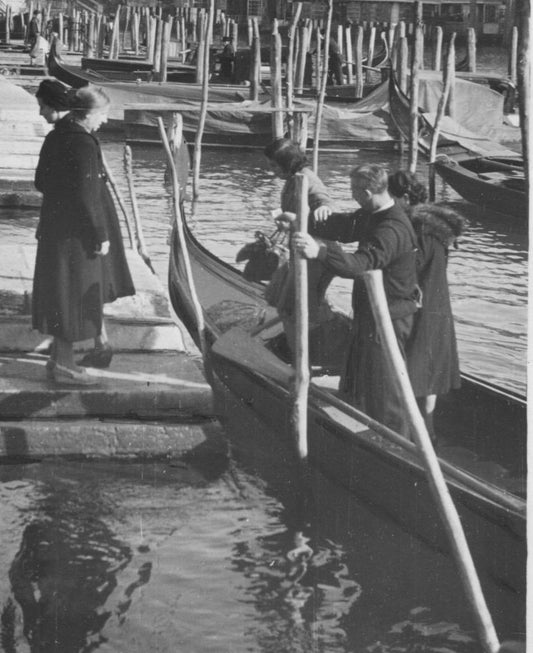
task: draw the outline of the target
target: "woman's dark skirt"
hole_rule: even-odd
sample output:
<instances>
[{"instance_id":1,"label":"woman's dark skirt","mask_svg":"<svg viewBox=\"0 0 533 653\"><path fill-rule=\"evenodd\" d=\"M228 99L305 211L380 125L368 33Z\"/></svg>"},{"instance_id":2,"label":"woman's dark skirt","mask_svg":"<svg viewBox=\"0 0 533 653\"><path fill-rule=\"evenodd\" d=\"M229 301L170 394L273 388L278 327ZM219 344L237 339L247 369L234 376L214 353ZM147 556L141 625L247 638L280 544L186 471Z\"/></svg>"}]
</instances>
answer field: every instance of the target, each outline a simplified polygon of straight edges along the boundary
<instances>
[{"instance_id":1,"label":"woman's dark skirt","mask_svg":"<svg viewBox=\"0 0 533 653\"><path fill-rule=\"evenodd\" d=\"M74 342L93 338L101 333L103 318L103 304L106 298L104 266L103 258L87 252L78 238L69 238L60 240L40 238L38 242L33 288L32 306L33 310L33 328L70 342Z\"/></svg>"}]
</instances>

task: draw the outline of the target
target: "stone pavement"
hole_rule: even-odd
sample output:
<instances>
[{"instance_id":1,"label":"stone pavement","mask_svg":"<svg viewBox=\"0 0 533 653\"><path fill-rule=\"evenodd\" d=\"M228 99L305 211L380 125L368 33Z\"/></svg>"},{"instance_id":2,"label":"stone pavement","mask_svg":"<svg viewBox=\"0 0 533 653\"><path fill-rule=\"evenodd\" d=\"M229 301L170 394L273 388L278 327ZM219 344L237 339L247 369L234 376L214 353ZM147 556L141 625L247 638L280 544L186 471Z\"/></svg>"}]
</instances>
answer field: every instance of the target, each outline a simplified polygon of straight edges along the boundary
<instances>
[{"instance_id":1,"label":"stone pavement","mask_svg":"<svg viewBox=\"0 0 533 653\"><path fill-rule=\"evenodd\" d=\"M203 375L201 355L182 323L172 312L164 286L134 251L126 250L137 293L134 297L122 298L104 308L110 341L116 353L109 368L105 370L90 369L89 373L101 381L95 386L85 387L63 386L47 379L45 369L49 339L31 329L31 294L35 245L3 244L0 268L0 457L20 458L62 455L75 456L157 457L180 456L185 452L221 438L212 403L212 392ZM80 352L93 348L92 341L77 344Z\"/></svg>"}]
</instances>

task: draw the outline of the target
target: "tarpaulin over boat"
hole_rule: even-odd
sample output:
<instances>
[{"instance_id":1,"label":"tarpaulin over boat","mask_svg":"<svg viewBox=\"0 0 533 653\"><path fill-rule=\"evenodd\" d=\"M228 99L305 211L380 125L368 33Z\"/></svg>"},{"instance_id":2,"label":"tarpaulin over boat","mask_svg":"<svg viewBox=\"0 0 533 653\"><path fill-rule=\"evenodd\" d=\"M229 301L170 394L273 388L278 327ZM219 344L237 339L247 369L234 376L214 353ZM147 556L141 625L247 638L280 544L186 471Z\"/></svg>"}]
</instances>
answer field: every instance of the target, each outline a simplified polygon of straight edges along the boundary
<instances>
[{"instance_id":1,"label":"tarpaulin over boat","mask_svg":"<svg viewBox=\"0 0 533 653\"><path fill-rule=\"evenodd\" d=\"M388 101L387 87L384 83L366 98L357 103L355 107L346 108L325 106L323 111L320 135L321 142L333 142L345 147L363 142L385 142L395 140L394 131L389 114L386 109ZM245 146L258 146L268 143L272 138L272 115L270 109L270 102L247 102L224 104L208 110L204 130L205 140L222 144ZM167 124L171 111L157 111L137 109L125 110L125 121L127 132L130 136L135 132L132 127L152 128L157 126L157 117L161 114ZM194 111L182 110L184 133L196 133L199 113L198 108ZM313 136L316 102L303 100L296 103L297 107L308 109L310 114L308 127L309 137Z\"/></svg>"},{"instance_id":2,"label":"tarpaulin over boat","mask_svg":"<svg viewBox=\"0 0 533 653\"><path fill-rule=\"evenodd\" d=\"M456 78L454 99L455 113L455 121L465 129L485 136L494 137L495 131L502 126L504 97L487 86L462 79ZM442 74L431 71L426 71L421 74L420 81L418 106L426 113L436 113L443 90Z\"/></svg>"}]
</instances>

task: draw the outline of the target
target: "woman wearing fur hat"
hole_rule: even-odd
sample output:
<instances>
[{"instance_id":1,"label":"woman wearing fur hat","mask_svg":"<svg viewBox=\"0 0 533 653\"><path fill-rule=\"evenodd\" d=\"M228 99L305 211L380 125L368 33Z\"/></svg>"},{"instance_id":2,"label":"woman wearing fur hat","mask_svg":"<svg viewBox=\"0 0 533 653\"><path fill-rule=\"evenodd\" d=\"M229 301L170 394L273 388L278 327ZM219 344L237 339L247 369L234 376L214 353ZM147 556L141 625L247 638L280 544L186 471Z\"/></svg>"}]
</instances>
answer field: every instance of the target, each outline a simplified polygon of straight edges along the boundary
<instances>
[{"instance_id":1,"label":"woman wearing fur hat","mask_svg":"<svg viewBox=\"0 0 533 653\"><path fill-rule=\"evenodd\" d=\"M407 364L412 385L431 437L435 439L433 416L436 403L436 397L460 386L460 378L456 339L446 272L450 245L455 244L463 228L463 218L453 210L437 204L426 204L427 195L425 187L410 173L399 171L389 176L389 191L403 207L410 217L418 239L418 247L416 259L418 282L422 291L422 307L416 314L412 332L406 348Z\"/></svg>"}]
</instances>

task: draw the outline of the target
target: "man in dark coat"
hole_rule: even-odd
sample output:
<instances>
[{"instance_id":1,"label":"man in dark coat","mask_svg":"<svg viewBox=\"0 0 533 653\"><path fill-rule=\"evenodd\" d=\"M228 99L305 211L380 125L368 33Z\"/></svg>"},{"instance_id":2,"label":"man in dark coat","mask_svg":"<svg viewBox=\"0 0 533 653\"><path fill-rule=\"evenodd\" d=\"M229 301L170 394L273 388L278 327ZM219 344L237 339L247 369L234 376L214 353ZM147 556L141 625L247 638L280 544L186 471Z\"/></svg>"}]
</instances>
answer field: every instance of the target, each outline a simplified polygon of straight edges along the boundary
<instances>
[{"instance_id":1,"label":"man in dark coat","mask_svg":"<svg viewBox=\"0 0 533 653\"><path fill-rule=\"evenodd\" d=\"M340 390L346 400L365 412L371 417L402 434L409 435L409 426L401 398L391 378L379 339L364 281L360 275L367 270L381 269L390 313L400 349L405 356L405 344L411 332L416 305L416 272L415 263L416 237L409 219L388 193L386 171L378 165L364 165L353 169L351 173L352 196L362 208L351 214L332 214L325 222L314 227L312 233L322 239L318 241L308 234L298 233L294 236L294 247L308 259L318 258L324 265L338 276L354 279L352 302L354 314L352 338L346 358L345 369L341 377ZM359 249L354 253L345 252L340 243L359 242Z\"/></svg>"}]
</instances>

